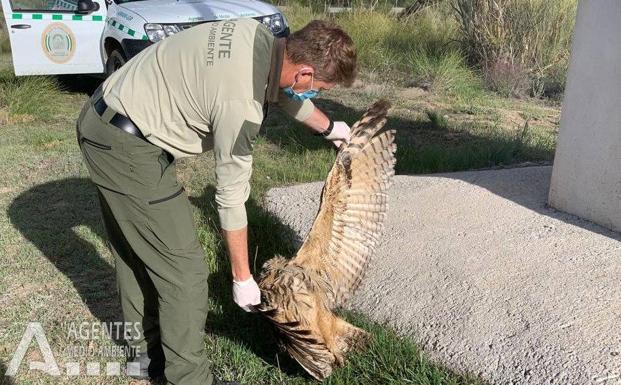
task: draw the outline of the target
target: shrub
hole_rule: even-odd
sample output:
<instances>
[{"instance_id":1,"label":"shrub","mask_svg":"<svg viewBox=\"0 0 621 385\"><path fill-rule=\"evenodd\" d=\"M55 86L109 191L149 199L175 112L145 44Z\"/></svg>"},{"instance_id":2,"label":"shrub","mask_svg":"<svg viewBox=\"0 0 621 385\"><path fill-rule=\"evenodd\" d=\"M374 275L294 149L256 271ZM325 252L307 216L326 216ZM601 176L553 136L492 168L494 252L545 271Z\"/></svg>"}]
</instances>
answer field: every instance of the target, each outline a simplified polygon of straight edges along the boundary
<instances>
[{"instance_id":1,"label":"shrub","mask_svg":"<svg viewBox=\"0 0 621 385\"><path fill-rule=\"evenodd\" d=\"M46 118L54 114L59 100L61 96L57 82L54 78L45 76L36 76L14 77L12 69L0 71L0 111L5 111L9 121L12 120L26 120L38 118Z\"/></svg>"},{"instance_id":2,"label":"shrub","mask_svg":"<svg viewBox=\"0 0 621 385\"><path fill-rule=\"evenodd\" d=\"M449 127L448 119L437 111L430 110L426 110L426 114L431 124L431 127L438 130L447 130Z\"/></svg>"},{"instance_id":3,"label":"shrub","mask_svg":"<svg viewBox=\"0 0 621 385\"><path fill-rule=\"evenodd\" d=\"M461 54L455 51L451 51L441 54L434 54L427 51L420 51L411 53L410 58L410 65L412 77L412 85L435 92L440 92L459 95L465 95L481 91L481 86L479 80L472 70L467 67Z\"/></svg>"},{"instance_id":4,"label":"shrub","mask_svg":"<svg viewBox=\"0 0 621 385\"><path fill-rule=\"evenodd\" d=\"M426 56L437 57L447 52L456 51L459 47L453 43L457 25L450 17L450 8L437 6L427 8L409 17L400 19L396 15L386 12L357 8L349 12L344 12L336 16L336 21L351 35L357 46L360 63L368 70L381 72L385 78L389 77L410 79L413 54L424 52Z\"/></svg>"},{"instance_id":5,"label":"shrub","mask_svg":"<svg viewBox=\"0 0 621 385\"><path fill-rule=\"evenodd\" d=\"M564 82L577 0L451 0L460 29L459 38L466 53L471 62L480 68L489 87L504 94L521 95L528 91L536 97L545 93L547 88L561 86Z\"/></svg>"}]
</instances>

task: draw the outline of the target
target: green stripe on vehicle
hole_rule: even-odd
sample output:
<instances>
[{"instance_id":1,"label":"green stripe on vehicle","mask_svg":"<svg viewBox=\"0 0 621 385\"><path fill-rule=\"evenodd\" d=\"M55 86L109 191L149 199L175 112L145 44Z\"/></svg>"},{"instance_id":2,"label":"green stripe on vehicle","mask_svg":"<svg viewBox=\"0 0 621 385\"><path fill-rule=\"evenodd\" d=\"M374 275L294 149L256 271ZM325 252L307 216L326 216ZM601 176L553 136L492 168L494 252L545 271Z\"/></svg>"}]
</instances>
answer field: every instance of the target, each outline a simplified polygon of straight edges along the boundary
<instances>
[{"instance_id":1,"label":"green stripe on vehicle","mask_svg":"<svg viewBox=\"0 0 621 385\"><path fill-rule=\"evenodd\" d=\"M122 32L123 32L132 37L133 37L141 36L136 34L139 32L129 27L122 24L111 18L107 18L106 23L112 27L113 27ZM140 40L145 40L145 41L149 40L147 35L142 35Z\"/></svg>"},{"instance_id":2,"label":"green stripe on vehicle","mask_svg":"<svg viewBox=\"0 0 621 385\"><path fill-rule=\"evenodd\" d=\"M34 20L56 20L54 21L62 20L85 21L96 21L98 22L103 21L103 17L101 15L85 16L81 15L63 14L53 14L31 13L11 13L11 20L25 20L29 19Z\"/></svg>"}]
</instances>

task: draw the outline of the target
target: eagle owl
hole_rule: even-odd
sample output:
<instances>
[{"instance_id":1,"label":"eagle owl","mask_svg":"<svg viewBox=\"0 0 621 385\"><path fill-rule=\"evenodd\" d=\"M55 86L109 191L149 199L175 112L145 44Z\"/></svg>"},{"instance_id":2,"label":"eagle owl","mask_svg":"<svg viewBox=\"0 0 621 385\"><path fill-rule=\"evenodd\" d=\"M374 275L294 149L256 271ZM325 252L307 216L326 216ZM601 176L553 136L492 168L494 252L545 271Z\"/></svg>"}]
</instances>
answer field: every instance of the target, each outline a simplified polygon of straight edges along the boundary
<instances>
[{"instance_id":1,"label":"eagle owl","mask_svg":"<svg viewBox=\"0 0 621 385\"><path fill-rule=\"evenodd\" d=\"M389 103L381 100L370 106L361 119L352 126L350 143L340 145L335 161L323 188L320 208L309 233L295 257L291 259L276 256L264 264L259 280L262 303L255 308L264 315L275 325L282 346L302 367L314 377L321 380L329 376L335 366L343 364L346 353L354 348L363 347L369 336L367 332L350 324L333 313L333 309L342 306L359 285L382 232L387 208L387 192L394 174L396 148L393 130L379 131L384 126Z\"/></svg>"}]
</instances>

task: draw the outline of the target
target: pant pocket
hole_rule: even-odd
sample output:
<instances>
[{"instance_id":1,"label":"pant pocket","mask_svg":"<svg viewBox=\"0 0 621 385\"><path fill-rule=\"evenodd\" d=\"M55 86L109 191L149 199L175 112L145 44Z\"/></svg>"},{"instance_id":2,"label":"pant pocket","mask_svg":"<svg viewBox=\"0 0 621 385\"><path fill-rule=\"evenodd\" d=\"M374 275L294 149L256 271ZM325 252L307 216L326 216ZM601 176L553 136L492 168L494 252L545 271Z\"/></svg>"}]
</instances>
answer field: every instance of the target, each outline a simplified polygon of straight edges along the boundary
<instances>
[{"instance_id":1,"label":"pant pocket","mask_svg":"<svg viewBox=\"0 0 621 385\"><path fill-rule=\"evenodd\" d=\"M112 146L105 144L100 143L85 137L80 137L80 142L97 148L103 150L111 150Z\"/></svg>"},{"instance_id":2,"label":"pant pocket","mask_svg":"<svg viewBox=\"0 0 621 385\"><path fill-rule=\"evenodd\" d=\"M162 203L175 198L176 197L180 195L184 192L184 188L181 188L176 192L168 196L149 201L149 205L153 205Z\"/></svg>"},{"instance_id":3,"label":"pant pocket","mask_svg":"<svg viewBox=\"0 0 621 385\"><path fill-rule=\"evenodd\" d=\"M202 257L203 252L198 240L194 223L192 208L183 188L179 188L177 191L149 201L147 209L148 226L157 240L167 249L179 255Z\"/></svg>"}]
</instances>

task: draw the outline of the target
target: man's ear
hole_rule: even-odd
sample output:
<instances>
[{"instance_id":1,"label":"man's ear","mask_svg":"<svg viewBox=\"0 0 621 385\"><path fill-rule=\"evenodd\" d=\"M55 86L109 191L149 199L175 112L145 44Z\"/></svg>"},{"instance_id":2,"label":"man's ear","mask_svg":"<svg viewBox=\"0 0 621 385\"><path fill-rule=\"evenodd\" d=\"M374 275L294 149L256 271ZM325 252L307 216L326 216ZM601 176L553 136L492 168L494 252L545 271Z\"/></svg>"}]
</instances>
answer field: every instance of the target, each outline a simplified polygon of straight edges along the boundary
<instances>
[{"instance_id":1,"label":"man's ear","mask_svg":"<svg viewBox=\"0 0 621 385\"><path fill-rule=\"evenodd\" d=\"M314 74L315 70L312 66L304 65L298 72L298 82L303 82L310 79Z\"/></svg>"},{"instance_id":2,"label":"man's ear","mask_svg":"<svg viewBox=\"0 0 621 385\"><path fill-rule=\"evenodd\" d=\"M315 69L311 66L306 65L302 67L299 72L300 74L309 75L314 75Z\"/></svg>"}]
</instances>

